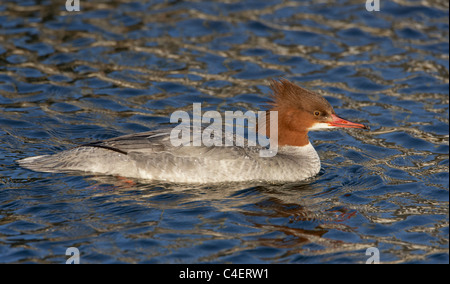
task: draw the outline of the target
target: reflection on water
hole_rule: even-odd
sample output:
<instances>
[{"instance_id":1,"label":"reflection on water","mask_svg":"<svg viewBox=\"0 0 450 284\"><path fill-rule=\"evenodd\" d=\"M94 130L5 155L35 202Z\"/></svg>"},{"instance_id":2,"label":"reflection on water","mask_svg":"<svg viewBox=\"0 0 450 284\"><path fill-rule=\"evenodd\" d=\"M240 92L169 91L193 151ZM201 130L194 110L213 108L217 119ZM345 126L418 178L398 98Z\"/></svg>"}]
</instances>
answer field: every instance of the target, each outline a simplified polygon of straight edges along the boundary
<instances>
[{"instance_id":1,"label":"reflection on water","mask_svg":"<svg viewBox=\"0 0 450 284\"><path fill-rule=\"evenodd\" d=\"M0 157L0 262L65 263L65 248L78 247L82 256L81 263L198 263L365 263L367 247L379 248L381 263L448 263L448 110L449 101L448 46L448 1L381 1L381 12L366 12L364 1L300 2L275 0L271 1L183 2L153 1L149 3L119 1L95 2L81 1L81 12L67 12L59 1L0 4ZM201 102L204 110L257 110L264 106L268 92L268 79L284 77L324 95L342 118L371 125L371 131L350 130L313 132L310 137L322 160L322 170L318 176L302 183L286 184L226 184L193 186L124 179L119 177L60 175L31 172L17 167L15 159L57 152L83 143L151 129L167 124L173 110L192 110L192 102Z\"/></svg>"}]
</instances>

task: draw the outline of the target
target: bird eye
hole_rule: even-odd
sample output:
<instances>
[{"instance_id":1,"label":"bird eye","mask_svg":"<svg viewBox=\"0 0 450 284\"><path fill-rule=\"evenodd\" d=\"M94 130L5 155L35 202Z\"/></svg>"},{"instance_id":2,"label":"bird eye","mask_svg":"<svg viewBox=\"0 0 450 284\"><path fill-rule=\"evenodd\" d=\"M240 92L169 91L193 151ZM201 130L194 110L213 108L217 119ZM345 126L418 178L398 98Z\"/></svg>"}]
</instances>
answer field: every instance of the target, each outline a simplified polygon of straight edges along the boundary
<instances>
[{"instance_id":1,"label":"bird eye","mask_svg":"<svg viewBox=\"0 0 450 284\"><path fill-rule=\"evenodd\" d=\"M320 111L315 111L314 114L315 116L319 116L321 114Z\"/></svg>"}]
</instances>

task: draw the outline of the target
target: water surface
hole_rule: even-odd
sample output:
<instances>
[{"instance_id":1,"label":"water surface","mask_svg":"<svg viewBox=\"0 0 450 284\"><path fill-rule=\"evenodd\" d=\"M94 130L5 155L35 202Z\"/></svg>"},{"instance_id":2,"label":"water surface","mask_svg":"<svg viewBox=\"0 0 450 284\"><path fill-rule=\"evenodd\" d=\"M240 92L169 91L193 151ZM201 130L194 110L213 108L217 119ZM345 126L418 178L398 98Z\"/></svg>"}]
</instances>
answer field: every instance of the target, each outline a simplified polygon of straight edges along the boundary
<instances>
[{"instance_id":1,"label":"water surface","mask_svg":"<svg viewBox=\"0 0 450 284\"><path fill-rule=\"evenodd\" d=\"M448 263L449 165L449 14L447 1L381 1L381 12L367 12L364 1L209 1L151 1L147 3L124 1L105 1L101 3L81 0L81 12L66 12L63 1L13 1L0 4L0 263L65 263L67 247L77 247L81 254L81 263L366 263L366 248L374 247L379 250L381 263ZM370 125L372 131L348 130L314 132L309 135L322 160L322 170L318 176L304 182L285 184L253 183L249 184L185 185L127 179L109 176L37 173L18 167L15 160L36 155L54 153L84 143L157 128L168 123L173 110L192 110L192 102L201 102L204 110L257 110L265 105L269 91L268 79L284 77L325 96L335 108L337 114L352 121Z\"/></svg>"}]
</instances>

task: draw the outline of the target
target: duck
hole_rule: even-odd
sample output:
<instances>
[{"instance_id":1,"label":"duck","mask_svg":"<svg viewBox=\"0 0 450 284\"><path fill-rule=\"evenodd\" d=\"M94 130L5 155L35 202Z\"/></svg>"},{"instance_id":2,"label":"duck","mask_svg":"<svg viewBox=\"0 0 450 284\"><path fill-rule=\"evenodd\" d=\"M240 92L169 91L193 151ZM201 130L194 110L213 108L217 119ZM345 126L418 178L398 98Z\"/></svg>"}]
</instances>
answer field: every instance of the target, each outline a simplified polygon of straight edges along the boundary
<instances>
[{"instance_id":1,"label":"duck","mask_svg":"<svg viewBox=\"0 0 450 284\"><path fill-rule=\"evenodd\" d=\"M286 79L271 80L270 87L272 91L265 123L257 124L257 132L263 132L270 142L271 155L260 155L269 147L249 142L246 138L244 145L204 145L204 143L190 143L196 136L190 135L185 143L173 143L173 128L165 128L139 133L130 134L109 139L80 145L58 153L24 158L18 161L19 165L27 169L39 172L61 173L74 172L85 174L98 174L157 181L180 183L210 183L255 181L270 182L292 182L305 180L316 176L321 168L321 162L318 154L308 138L308 132L317 130L343 128L370 129L366 125L349 121L338 116L329 102L319 94L299 86ZM275 117L276 125L271 125L270 117ZM192 134L194 128L188 127L186 132ZM231 139L236 137L232 134Z\"/></svg>"}]
</instances>

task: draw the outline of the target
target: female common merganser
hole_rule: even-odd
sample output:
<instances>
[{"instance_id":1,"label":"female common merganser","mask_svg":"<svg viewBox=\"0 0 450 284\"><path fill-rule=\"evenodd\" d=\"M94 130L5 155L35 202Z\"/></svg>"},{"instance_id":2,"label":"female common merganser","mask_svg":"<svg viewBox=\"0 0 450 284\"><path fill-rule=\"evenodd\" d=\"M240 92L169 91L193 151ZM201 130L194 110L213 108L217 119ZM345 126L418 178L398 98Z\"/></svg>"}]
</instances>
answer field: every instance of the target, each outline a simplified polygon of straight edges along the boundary
<instances>
[{"instance_id":1,"label":"female common merganser","mask_svg":"<svg viewBox=\"0 0 450 284\"><path fill-rule=\"evenodd\" d=\"M272 81L273 99L271 111L278 111L277 140L270 133L271 128L267 125L267 135L272 143L277 143L277 153L271 157L261 157L260 152L263 146L192 146L176 146L170 141L171 135L169 130L152 131L128 135L83 145L52 155L46 155L26 158L18 161L21 166L32 170L46 172L65 172L78 171L171 182L190 183L207 183L237 181L264 181L277 182L300 181L318 175L321 166L319 156L309 141L307 134L309 130L343 127L369 129L365 125L351 122L338 117L330 104L320 95L300 87L284 79L279 81Z\"/></svg>"}]
</instances>

